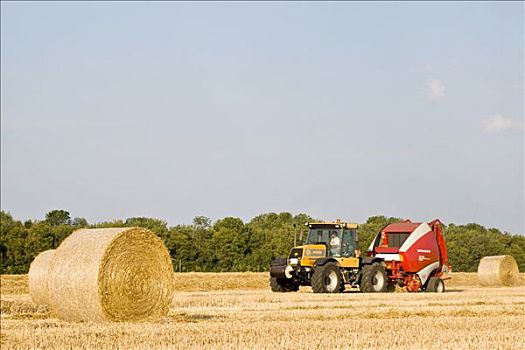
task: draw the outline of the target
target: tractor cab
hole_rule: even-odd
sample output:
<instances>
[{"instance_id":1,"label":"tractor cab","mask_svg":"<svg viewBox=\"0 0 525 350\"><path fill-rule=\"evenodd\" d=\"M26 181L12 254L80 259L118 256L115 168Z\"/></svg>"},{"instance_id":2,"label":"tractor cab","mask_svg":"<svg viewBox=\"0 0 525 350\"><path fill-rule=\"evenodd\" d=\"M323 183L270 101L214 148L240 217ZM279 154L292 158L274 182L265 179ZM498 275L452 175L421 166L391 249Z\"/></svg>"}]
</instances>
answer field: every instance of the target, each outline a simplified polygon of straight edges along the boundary
<instances>
[{"instance_id":1,"label":"tractor cab","mask_svg":"<svg viewBox=\"0 0 525 350\"><path fill-rule=\"evenodd\" d=\"M327 253L326 256L339 257L354 257L358 242L357 229L357 224L352 224L338 221L336 222L305 223L309 230L305 243L307 245L325 245Z\"/></svg>"}]
</instances>

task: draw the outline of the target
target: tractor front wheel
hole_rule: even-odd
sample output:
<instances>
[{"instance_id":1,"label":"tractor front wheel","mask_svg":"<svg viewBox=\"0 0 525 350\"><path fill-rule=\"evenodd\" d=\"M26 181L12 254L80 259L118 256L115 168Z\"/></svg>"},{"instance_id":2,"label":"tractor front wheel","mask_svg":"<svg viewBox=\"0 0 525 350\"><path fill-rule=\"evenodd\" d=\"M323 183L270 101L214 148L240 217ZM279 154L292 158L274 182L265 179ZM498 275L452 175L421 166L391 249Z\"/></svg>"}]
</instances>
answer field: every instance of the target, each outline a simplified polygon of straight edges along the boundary
<instances>
[{"instance_id":1,"label":"tractor front wheel","mask_svg":"<svg viewBox=\"0 0 525 350\"><path fill-rule=\"evenodd\" d=\"M367 293L371 293L386 292L388 288L388 284L387 275L385 270L382 264L378 263L374 263L370 265L365 265L362 270L362 274L361 278L360 287L361 291Z\"/></svg>"},{"instance_id":2,"label":"tractor front wheel","mask_svg":"<svg viewBox=\"0 0 525 350\"><path fill-rule=\"evenodd\" d=\"M294 292L298 290L299 286L290 281L286 279L280 278L271 277L270 280L270 285L272 292Z\"/></svg>"},{"instance_id":3,"label":"tractor front wheel","mask_svg":"<svg viewBox=\"0 0 525 350\"><path fill-rule=\"evenodd\" d=\"M341 273L339 267L335 263L329 262L324 265L315 267L314 274L313 274L311 283L312 285L312 289L314 293L338 293L342 291L342 278Z\"/></svg>"}]
</instances>

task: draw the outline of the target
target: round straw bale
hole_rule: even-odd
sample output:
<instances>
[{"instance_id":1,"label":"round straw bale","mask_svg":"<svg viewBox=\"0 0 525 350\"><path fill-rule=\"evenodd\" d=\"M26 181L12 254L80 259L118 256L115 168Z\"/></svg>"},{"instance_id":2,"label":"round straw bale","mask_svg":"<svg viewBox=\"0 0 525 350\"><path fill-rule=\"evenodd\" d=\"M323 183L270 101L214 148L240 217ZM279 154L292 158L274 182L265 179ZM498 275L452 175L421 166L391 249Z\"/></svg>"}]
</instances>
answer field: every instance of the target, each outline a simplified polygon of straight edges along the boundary
<instances>
[{"instance_id":1,"label":"round straw bale","mask_svg":"<svg viewBox=\"0 0 525 350\"><path fill-rule=\"evenodd\" d=\"M489 256L481 258L478 268L478 276L481 286L512 286L517 284L519 276L519 270L516 262L512 256L508 255L503 255L499 256Z\"/></svg>"},{"instance_id":2,"label":"round straw bale","mask_svg":"<svg viewBox=\"0 0 525 350\"><path fill-rule=\"evenodd\" d=\"M37 305L50 306L49 301L48 274L55 254L55 249L47 250L40 253L35 257L30 266L28 274L29 291L33 302Z\"/></svg>"},{"instance_id":3,"label":"round straw bale","mask_svg":"<svg viewBox=\"0 0 525 350\"><path fill-rule=\"evenodd\" d=\"M167 314L172 300L174 288L174 276L170 256L163 242L153 233L145 228L124 228L82 229L74 232L61 243L56 252L49 278L50 299L53 310L61 319L72 321L136 321L153 320Z\"/></svg>"}]
</instances>

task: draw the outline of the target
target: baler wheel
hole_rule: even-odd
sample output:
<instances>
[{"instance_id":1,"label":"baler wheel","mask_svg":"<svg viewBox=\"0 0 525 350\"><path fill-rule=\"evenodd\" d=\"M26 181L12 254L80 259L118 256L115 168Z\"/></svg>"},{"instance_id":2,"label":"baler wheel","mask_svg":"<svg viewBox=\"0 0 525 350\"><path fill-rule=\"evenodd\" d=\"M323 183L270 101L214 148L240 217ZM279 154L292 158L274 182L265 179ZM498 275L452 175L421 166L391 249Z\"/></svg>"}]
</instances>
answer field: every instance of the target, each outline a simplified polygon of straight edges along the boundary
<instances>
[{"instance_id":1,"label":"baler wheel","mask_svg":"<svg viewBox=\"0 0 525 350\"><path fill-rule=\"evenodd\" d=\"M387 291L388 281L386 272L382 264L378 263L374 263L371 265L365 265L362 270L362 275L360 284L360 288L362 292L369 293L374 293L383 292Z\"/></svg>"},{"instance_id":2,"label":"baler wheel","mask_svg":"<svg viewBox=\"0 0 525 350\"><path fill-rule=\"evenodd\" d=\"M437 277L431 277L428 282L426 290L426 292L430 292L441 293L445 291L445 287L444 282L441 278Z\"/></svg>"},{"instance_id":3,"label":"baler wheel","mask_svg":"<svg viewBox=\"0 0 525 350\"><path fill-rule=\"evenodd\" d=\"M272 277L270 279L270 285L272 292L293 292L298 291L299 287L299 286L285 279Z\"/></svg>"},{"instance_id":4,"label":"baler wheel","mask_svg":"<svg viewBox=\"0 0 525 350\"><path fill-rule=\"evenodd\" d=\"M342 291L342 277L338 266L334 262L329 262L324 265L316 267L311 281L313 293L338 293Z\"/></svg>"}]
</instances>

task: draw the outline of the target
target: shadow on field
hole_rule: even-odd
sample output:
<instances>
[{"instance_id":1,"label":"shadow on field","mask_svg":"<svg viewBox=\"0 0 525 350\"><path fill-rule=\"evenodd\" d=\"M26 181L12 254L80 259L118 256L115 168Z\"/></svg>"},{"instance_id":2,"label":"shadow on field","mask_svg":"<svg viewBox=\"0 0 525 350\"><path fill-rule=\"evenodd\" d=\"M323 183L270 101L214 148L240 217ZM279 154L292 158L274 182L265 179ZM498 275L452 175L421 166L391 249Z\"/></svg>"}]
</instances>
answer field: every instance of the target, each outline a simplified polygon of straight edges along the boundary
<instances>
[{"instance_id":1,"label":"shadow on field","mask_svg":"<svg viewBox=\"0 0 525 350\"><path fill-rule=\"evenodd\" d=\"M225 318L221 316L208 315L204 314L195 314L177 313L179 314L169 315L164 318L164 322L168 322L189 323L195 323L216 319L214 320L223 319Z\"/></svg>"},{"instance_id":2,"label":"shadow on field","mask_svg":"<svg viewBox=\"0 0 525 350\"><path fill-rule=\"evenodd\" d=\"M359 291L359 289L348 289L343 291L343 294L364 294ZM451 292L465 292L465 289L455 288L447 288L444 293ZM398 288L397 288L395 292L391 293L381 293L384 294L391 294L410 293L404 289ZM424 291L420 291L415 294L425 293ZM432 294L434 293L430 293L428 294Z\"/></svg>"}]
</instances>

